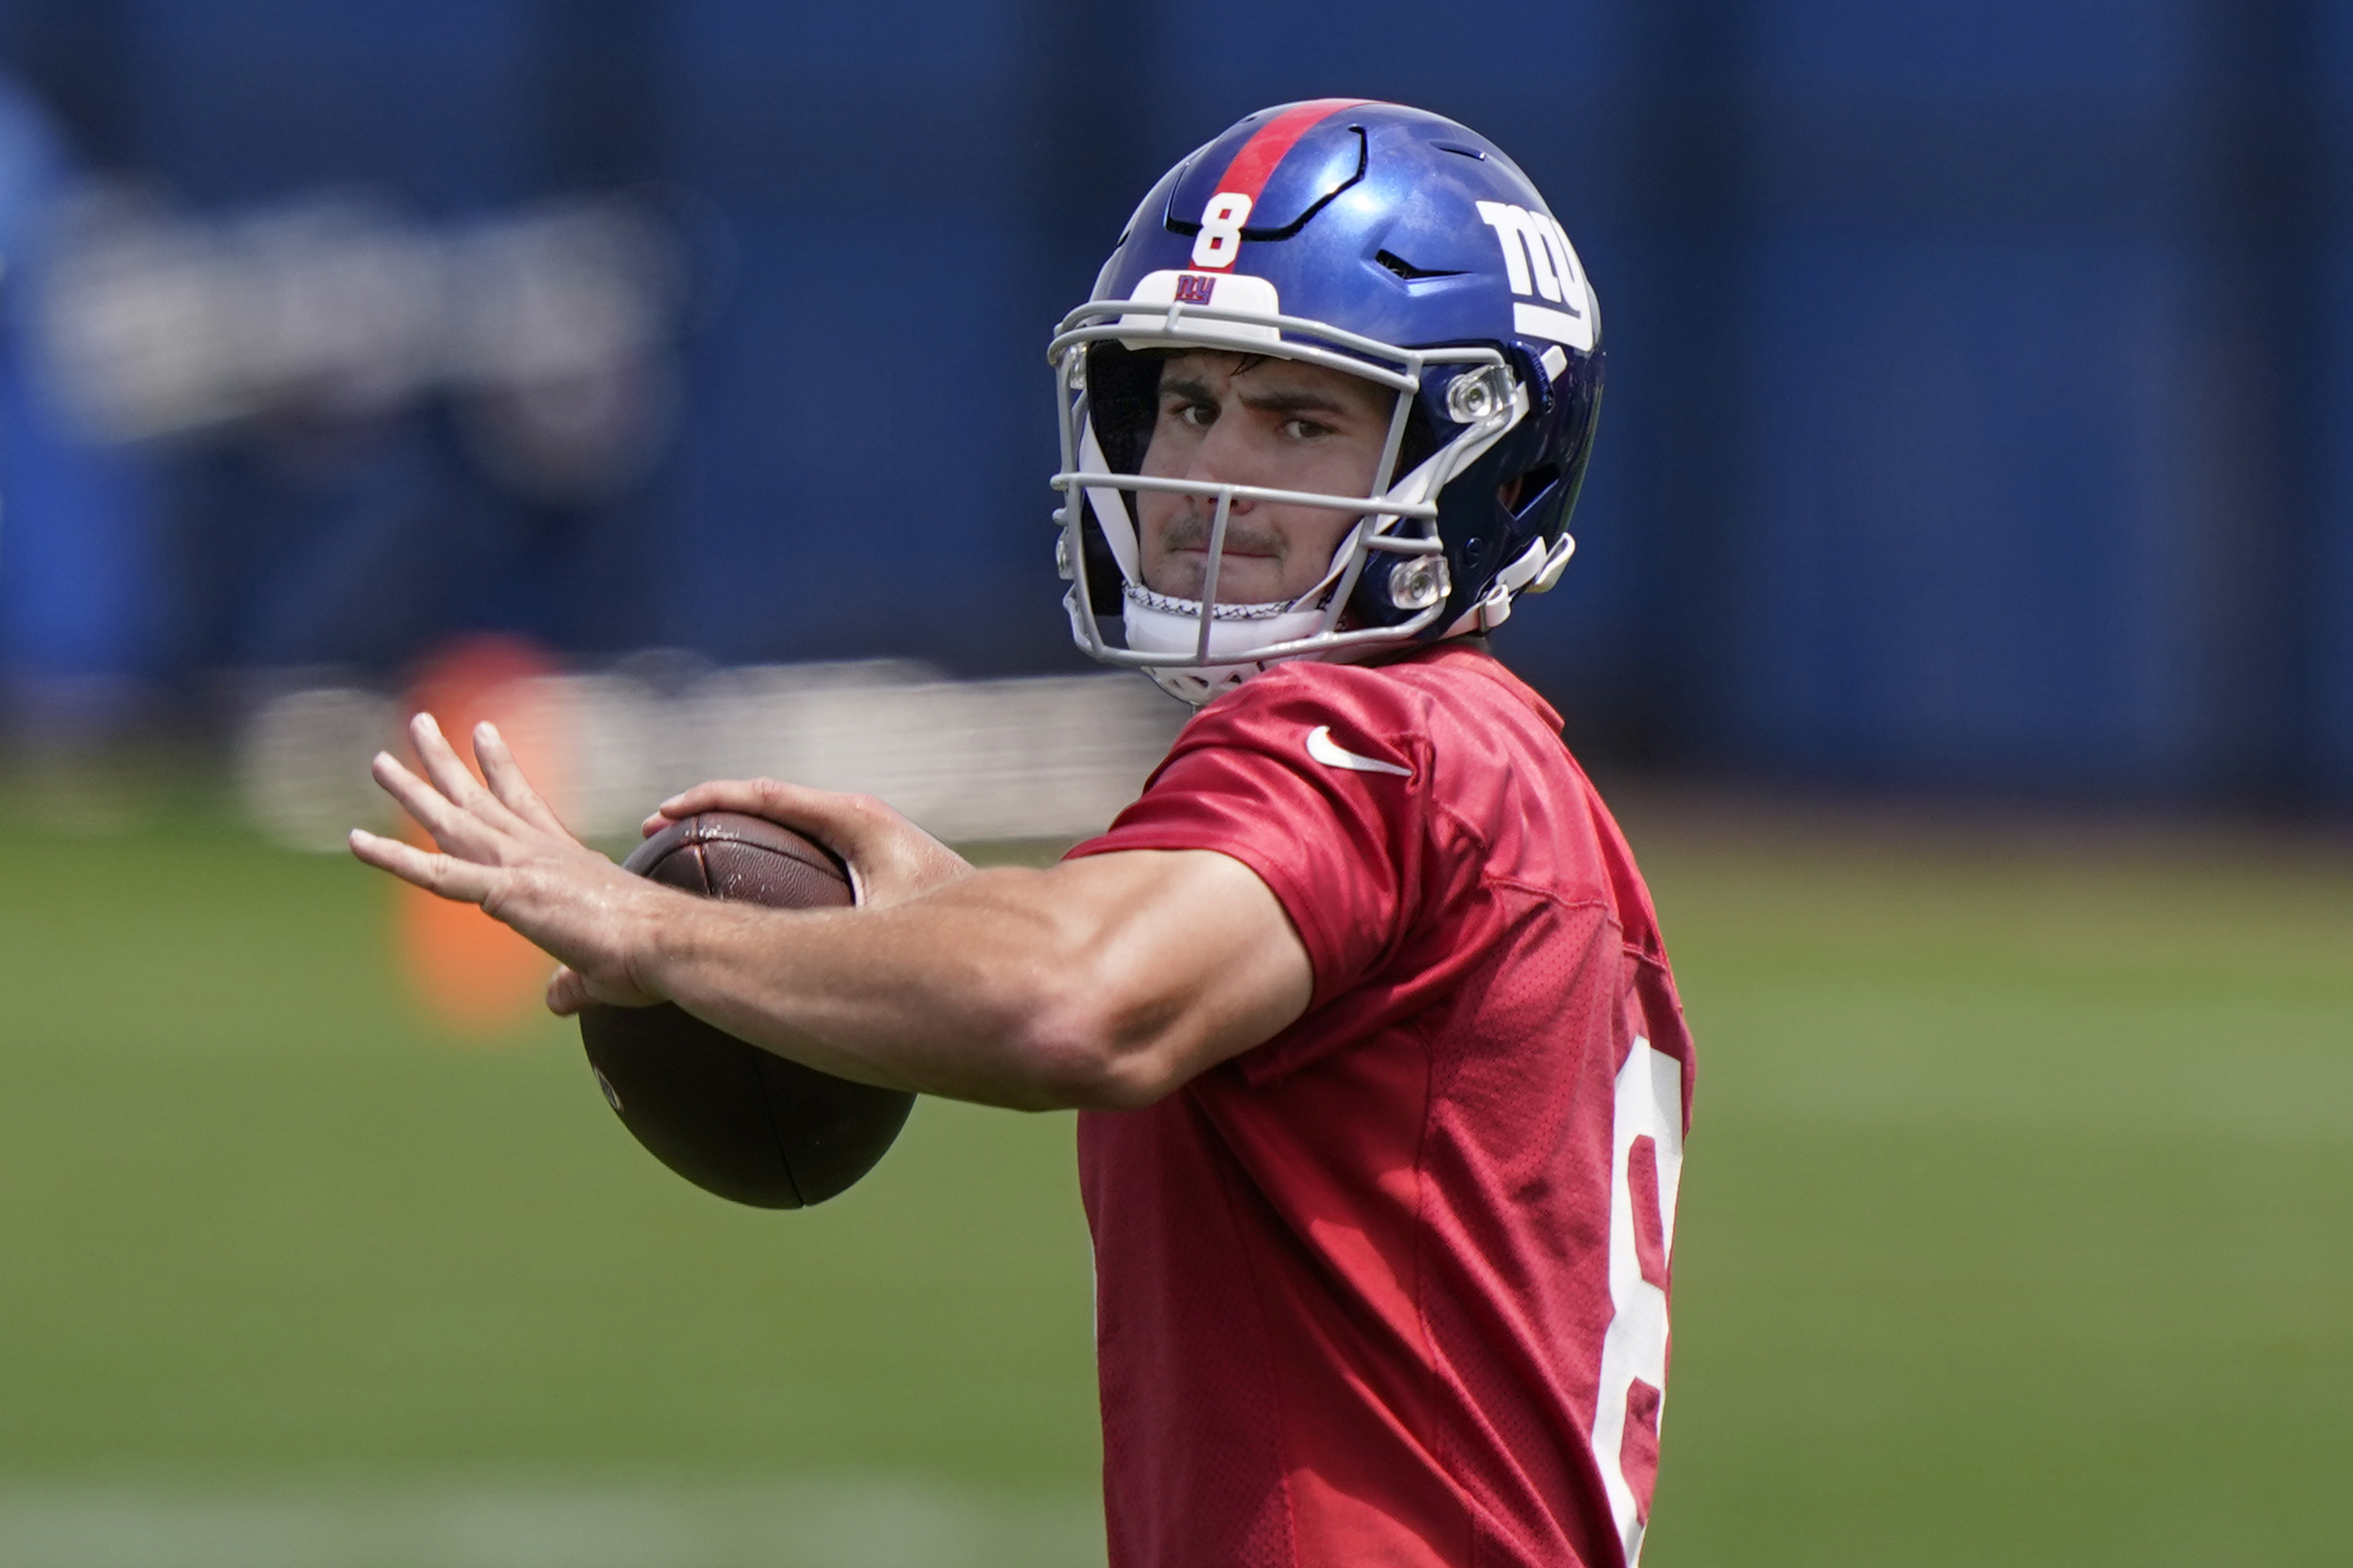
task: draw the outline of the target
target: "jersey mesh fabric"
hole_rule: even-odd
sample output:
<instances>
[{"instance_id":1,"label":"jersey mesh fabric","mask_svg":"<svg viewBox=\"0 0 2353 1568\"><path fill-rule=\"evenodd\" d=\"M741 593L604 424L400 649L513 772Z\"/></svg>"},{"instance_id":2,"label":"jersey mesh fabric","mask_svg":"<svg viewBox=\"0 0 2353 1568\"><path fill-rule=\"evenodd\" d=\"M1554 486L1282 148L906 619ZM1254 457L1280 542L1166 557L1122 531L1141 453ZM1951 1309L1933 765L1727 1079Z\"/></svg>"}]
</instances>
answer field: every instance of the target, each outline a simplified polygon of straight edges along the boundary
<instances>
[{"instance_id":1,"label":"jersey mesh fabric","mask_svg":"<svg viewBox=\"0 0 2353 1568\"><path fill-rule=\"evenodd\" d=\"M1096 1252L1107 1517L1113 1568L1318 1568L1330 1564L1619 1565L1625 1555L1591 1441L1611 1301L1609 1270L1614 1082L1639 1038L1680 1066L1687 1118L1693 1058L1650 902L1620 833L1559 738L1559 717L1484 651L1458 646L1378 668L1294 662L1263 674L1197 714L1134 806L1073 856L1129 850L1215 849L1253 868L1285 907L1316 977L1310 1010L1292 1027L1145 1110L1080 1117L1081 1181ZM1616 1455L1646 1516L1651 1474Z\"/></svg>"}]
</instances>

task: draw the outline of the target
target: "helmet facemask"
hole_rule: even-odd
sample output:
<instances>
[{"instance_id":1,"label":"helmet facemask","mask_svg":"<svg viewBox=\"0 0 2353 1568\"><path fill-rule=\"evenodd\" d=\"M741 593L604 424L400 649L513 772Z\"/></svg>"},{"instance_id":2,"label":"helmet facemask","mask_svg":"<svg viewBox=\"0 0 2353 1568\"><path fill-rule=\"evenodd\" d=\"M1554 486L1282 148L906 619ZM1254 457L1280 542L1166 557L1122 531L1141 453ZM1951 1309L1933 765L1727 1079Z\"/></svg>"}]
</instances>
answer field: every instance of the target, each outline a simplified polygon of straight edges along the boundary
<instances>
[{"instance_id":1,"label":"helmet facemask","mask_svg":"<svg viewBox=\"0 0 2353 1568\"><path fill-rule=\"evenodd\" d=\"M1074 637L1092 657L1140 669L1181 699L1201 704L1274 662L1294 658L1356 659L1438 635L1449 598L1448 566L1437 526L1439 493L1528 416L1529 394L1500 352L1488 347L1406 350L1313 322L1258 313L1177 305L1139 312L1134 302L1099 302L1072 314L1050 349L1058 374L1063 462L1053 484L1065 495L1059 554ZM1366 495L1147 476L1141 472L1157 416L1161 362L1180 352L1216 352L1295 360L1367 381L1393 394L1384 446ZM1270 602L1241 603L1218 589L1237 502L1330 510L1350 519L1323 572L1304 591ZM1199 598L1159 593L1144 581L1141 497L1149 491L1190 495L1213 504Z\"/></svg>"}]
</instances>

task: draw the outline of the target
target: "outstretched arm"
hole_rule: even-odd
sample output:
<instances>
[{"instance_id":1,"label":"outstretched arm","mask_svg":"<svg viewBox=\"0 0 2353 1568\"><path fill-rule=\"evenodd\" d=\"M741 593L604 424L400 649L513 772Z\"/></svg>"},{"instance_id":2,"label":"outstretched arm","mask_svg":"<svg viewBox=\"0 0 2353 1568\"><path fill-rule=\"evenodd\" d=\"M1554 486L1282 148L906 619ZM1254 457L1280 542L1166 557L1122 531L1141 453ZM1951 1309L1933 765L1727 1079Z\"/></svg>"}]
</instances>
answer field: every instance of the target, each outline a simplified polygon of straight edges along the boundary
<instances>
[{"instance_id":1,"label":"outstretched arm","mask_svg":"<svg viewBox=\"0 0 2353 1568\"><path fill-rule=\"evenodd\" d=\"M682 813L725 804L751 810L764 788L773 814L845 852L869 901L852 910L790 913L697 899L633 877L571 838L531 789L494 730L483 725L474 739L489 788L475 781L424 715L412 727L426 779L381 755L376 776L441 846L439 854L358 831L352 838L357 856L445 896L477 902L565 963L551 985L550 1006L568 1013L589 999L633 1005L667 999L741 1037L822 1070L871 1083L1018 1108L1139 1107L1278 1032L1306 1010L1314 984L1307 955L1279 902L1249 868L1213 851L1125 851L1040 869L966 869L902 818L859 798L756 784L710 786L667 805Z\"/></svg>"}]
</instances>

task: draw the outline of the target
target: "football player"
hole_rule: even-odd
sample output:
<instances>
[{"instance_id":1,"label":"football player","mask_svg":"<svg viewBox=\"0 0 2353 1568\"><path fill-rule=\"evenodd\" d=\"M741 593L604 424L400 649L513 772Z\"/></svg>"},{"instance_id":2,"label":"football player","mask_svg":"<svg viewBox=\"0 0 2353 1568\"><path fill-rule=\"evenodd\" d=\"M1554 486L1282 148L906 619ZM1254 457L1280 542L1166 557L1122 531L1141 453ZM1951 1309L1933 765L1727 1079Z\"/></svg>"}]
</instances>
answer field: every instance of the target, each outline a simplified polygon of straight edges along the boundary
<instances>
[{"instance_id":1,"label":"football player","mask_svg":"<svg viewBox=\"0 0 2353 1568\"><path fill-rule=\"evenodd\" d=\"M784 912L694 900L626 875L566 835L489 729L473 736L485 789L423 715L412 729L425 776L380 756L376 772L443 852L354 833L360 857L450 897L477 901L561 959L550 1005L674 1003L739 1036L847 1078L1012 1107L1078 1107L1081 1180L1095 1249L1108 1532L1114 1565L1631 1564L1649 1520L1667 1361L1671 1240L1694 1058L1651 904L1623 838L1561 740L1559 717L1490 652L1487 634L1562 573L1601 390L1597 304L1573 248L1523 173L1462 124L1396 105L1327 99L1254 114L1181 162L1147 194L1085 304L1051 342L1062 433L1059 554L1077 644L1200 707L1133 807L1054 868L975 870L880 803L764 781L707 784L664 804L648 827L705 809L755 812L823 839L849 861L860 899L854 911Z\"/></svg>"}]
</instances>

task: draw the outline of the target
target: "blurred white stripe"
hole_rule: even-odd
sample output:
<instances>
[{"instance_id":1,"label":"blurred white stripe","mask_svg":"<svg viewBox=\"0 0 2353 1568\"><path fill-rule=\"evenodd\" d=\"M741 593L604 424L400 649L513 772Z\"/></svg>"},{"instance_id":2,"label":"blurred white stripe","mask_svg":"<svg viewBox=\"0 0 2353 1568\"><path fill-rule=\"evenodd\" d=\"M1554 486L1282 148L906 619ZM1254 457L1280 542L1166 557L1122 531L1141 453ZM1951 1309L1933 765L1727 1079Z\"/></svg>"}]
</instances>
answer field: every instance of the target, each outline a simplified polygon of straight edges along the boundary
<instances>
[{"instance_id":1,"label":"blurred white stripe","mask_svg":"<svg viewBox=\"0 0 2353 1568\"><path fill-rule=\"evenodd\" d=\"M1090 1501L1022 1499L899 1480L861 1477L807 1481L767 1488L649 1485L290 1488L242 1492L155 1489L0 1489L0 1560L13 1568L1099 1568L1104 1559L1099 1508Z\"/></svg>"},{"instance_id":2,"label":"blurred white stripe","mask_svg":"<svg viewBox=\"0 0 2353 1568\"><path fill-rule=\"evenodd\" d=\"M557 807L585 837L624 837L666 795L703 779L766 777L880 796L942 838L954 841L1082 837L1100 830L1132 799L1165 751L1187 712L1138 677L1118 673L975 682L941 681L916 665L873 663L742 668L714 672L675 694L618 674L536 680L519 697L568 737L573 787ZM381 825L386 808L366 777L367 758L379 747L395 745L398 715L390 700L345 686L294 691L263 705L246 725L239 748L239 779L248 813L273 839L301 849L335 850L350 825Z\"/></svg>"}]
</instances>

